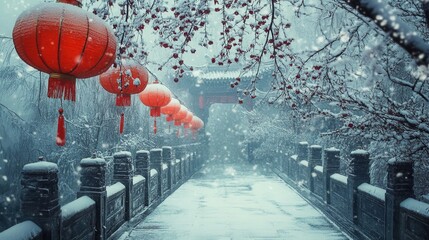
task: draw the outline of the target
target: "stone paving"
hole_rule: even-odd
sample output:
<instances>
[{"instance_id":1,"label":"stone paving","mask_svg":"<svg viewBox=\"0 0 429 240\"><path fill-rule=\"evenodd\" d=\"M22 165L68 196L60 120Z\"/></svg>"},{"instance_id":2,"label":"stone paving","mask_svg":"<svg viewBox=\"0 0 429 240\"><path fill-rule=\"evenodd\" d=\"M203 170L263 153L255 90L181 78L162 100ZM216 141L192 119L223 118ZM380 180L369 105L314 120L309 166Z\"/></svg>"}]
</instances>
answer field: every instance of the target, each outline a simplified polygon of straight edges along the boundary
<instances>
[{"instance_id":1,"label":"stone paving","mask_svg":"<svg viewBox=\"0 0 429 240\"><path fill-rule=\"evenodd\" d=\"M312 207L273 173L255 165L241 164L210 163L196 174L160 205L143 221L134 228L122 235L121 240L147 240L151 239L180 240L191 240L196 239L200 240L241 239L280 239L331 240L348 239L319 212Z\"/></svg>"}]
</instances>

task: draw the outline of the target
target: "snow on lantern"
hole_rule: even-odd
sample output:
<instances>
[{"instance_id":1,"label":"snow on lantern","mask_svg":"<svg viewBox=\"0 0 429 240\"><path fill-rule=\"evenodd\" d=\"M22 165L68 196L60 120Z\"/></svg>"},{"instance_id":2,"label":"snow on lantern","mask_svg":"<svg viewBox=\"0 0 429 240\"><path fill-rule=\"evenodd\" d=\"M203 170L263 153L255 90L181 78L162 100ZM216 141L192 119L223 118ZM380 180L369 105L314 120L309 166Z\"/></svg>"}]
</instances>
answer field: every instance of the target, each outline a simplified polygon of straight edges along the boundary
<instances>
[{"instance_id":1,"label":"snow on lantern","mask_svg":"<svg viewBox=\"0 0 429 240\"><path fill-rule=\"evenodd\" d=\"M81 0L60 0L56 3L42 3L25 11L18 17L13 30L13 40L17 53L22 60L35 69L49 74L48 89L48 98L63 98L67 100L75 101L76 84L76 78L89 78L100 74L107 70L114 62L116 50L116 39L111 29L98 17L79 8ZM65 145L65 128L63 118L63 111L60 107L57 137L57 145L61 146Z\"/></svg>"},{"instance_id":2,"label":"snow on lantern","mask_svg":"<svg viewBox=\"0 0 429 240\"><path fill-rule=\"evenodd\" d=\"M167 105L171 100L171 95L172 95L169 89L165 86L161 84L156 80L156 81L151 84L148 84L146 88L139 94L139 97L142 103L147 106L150 107L150 116L155 118L154 119L154 133L156 134L157 130L156 121L156 117L160 117L161 113L161 107L163 107Z\"/></svg>"},{"instance_id":3,"label":"snow on lantern","mask_svg":"<svg viewBox=\"0 0 429 240\"><path fill-rule=\"evenodd\" d=\"M135 64L123 64L122 66L110 68L108 71L100 75L100 83L103 88L107 91L111 93L116 94L116 106L120 106L123 107L131 105L131 94L137 94L141 92L146 88L148 81L148 74L147 70L143 67L139 65ZM122 111L121 115L120 124L119 130L121 135L123 133L124 125L124 114Z\"/></svg>"}]
</instances>

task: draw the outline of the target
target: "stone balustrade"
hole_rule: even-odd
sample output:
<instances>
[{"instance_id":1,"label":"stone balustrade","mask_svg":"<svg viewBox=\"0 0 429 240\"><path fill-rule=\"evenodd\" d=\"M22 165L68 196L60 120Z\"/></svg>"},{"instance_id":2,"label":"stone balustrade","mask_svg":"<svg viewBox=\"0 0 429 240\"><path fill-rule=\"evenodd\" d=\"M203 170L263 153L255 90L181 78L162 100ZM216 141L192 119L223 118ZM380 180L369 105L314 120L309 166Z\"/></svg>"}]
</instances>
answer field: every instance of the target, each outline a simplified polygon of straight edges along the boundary
<instances>
[{"instance_id":1,"label":"stone balustrade","mask_svg":"<svg viewBox=\"0 0 429 240\"><path fill-rule=\"evenodd\" d=\"M45 240L82 239L97 239L102 240L114 237L124 231L126 222L145 215L158 205L198 170L204 161L200 156L201 147L198 143L173 147L165 146L161 149L143 150L137 151L133 159L131 152L123 151L113 154L113 175L111 185L106 184L106 160L93 156L80 161L80 189L77 193L77 199L63 206L59 205L58 177L59 171L57 165L49 162L41 161L25 165L22 171L21 209L23 222L16 225L0 233L0 239L15 239L9 236L19 236L19 240L26 240L41 239Z\"/></svg>"}]
</instances>

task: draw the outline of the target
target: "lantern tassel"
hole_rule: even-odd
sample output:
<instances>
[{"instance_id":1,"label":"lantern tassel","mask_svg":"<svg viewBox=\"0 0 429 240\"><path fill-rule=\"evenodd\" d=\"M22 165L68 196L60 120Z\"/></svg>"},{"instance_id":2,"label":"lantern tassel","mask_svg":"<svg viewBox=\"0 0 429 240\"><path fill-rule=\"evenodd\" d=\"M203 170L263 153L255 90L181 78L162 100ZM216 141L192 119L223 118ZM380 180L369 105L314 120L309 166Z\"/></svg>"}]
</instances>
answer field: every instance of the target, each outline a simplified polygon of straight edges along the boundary
<instances>
[{"instance_id":1,"label":"lantern tassel","mask_svg":"<svg viewBox=\"0 0 429 240\"><path fill-rule=\"evenodd\" d=\"M59 110L58 124L57 131L56 144L59 146L64 146L66 142L66 135L65 120L63 114L63 110L61 107Z\"/></svg>"},{"instance_id":2,"label":"lantern tassel","mask_svg":"<svg viewBox=\"0 0 429 240\"><path fill-rule=\"evenodd\" d=\"M51 73L48 82L48 94L47 94L49 98L64 98L64 100L68 100L75 101L76 99L76 78L72 76L63 74Z\"/></svg>"},{"instance_id":3,"label":"lantern tassel","mask_svg":"<svg viewBox=\"0 0 429 240\"><path fill-rule=\"evenodd\" d=\"M157 132L157 127L156 122L156 118L154 118L154 128L153 126L154 134L158 133Z\"/></svg>"},{"instance_id":4,"label":"lantern tassel","mask_svg":"<svg viewBox=\"0 0 429 240\"><path fill-rule=\"evenodd\" d=\"M124 113L121 113L121 115L119 129L120 134L122 134L124 129Z\"/></svg>"},{"instance_id":5,"label":"lantern tassel","mask_svg":"<svg viewBox=\"0 0 429 240\"><path fill-rule=\"evenodd\" d=\"M176 137L179 138L180 134L180 128L177 129Z\"/></svg>"},{"instance_id":6,"label":"lantern tassel","mask_svg":"<svg viewBox=\"0 0 429 240\"><path fill-rule=\"evenodd\" d=\"M160 107L154 107L150 109L150 116L153 117L159 117L161 116L161 112Z\"/></svg>"}]
</instances>

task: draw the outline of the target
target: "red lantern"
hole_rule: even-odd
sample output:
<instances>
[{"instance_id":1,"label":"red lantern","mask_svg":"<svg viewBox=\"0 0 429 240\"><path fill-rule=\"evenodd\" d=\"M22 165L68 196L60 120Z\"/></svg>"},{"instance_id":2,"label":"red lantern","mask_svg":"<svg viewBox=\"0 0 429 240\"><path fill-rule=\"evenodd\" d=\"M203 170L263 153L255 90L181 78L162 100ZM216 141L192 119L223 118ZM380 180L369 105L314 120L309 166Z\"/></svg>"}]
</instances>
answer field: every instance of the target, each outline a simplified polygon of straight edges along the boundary
<instances>
[{"instance_id":1,"label":"red lantern","mask_svg":"<svg viewBox=\"0 0 429 240\"><path fill-rule=\"evenodd\" d=\"M194 137L195 137L196 132L200 130L200 129L204 127L204 123L199 117L195 116L194 116L191 123L191 127Z\"/></svg>"},{"instance_id":2,"label":"red lantern","mask_svg":"<svg viewBox=\"0 0 429 240\"><path fill-rule=\"evenodd\" d=\"M182 121L183 125L184 123L184 128L186 129L191 127L191 123L193 118L194 117L192 112L188 111L186 116Z\"/></svg>"},{"instance_id":3,"label":"red lantern","mask_svg":"<svg viewBox=\"0 0 429 240\"><path fill-rule=\"evenodd\" d=\"M170 103L163 107L161 107L161 113L168 116L166 116L166 121L170 122L171 121L173 120L173 115L179 112L181 106L179 101L177 99L173 98L172 98L170 102Z\"/></svg>"},{"instance_id":4,"label":"red lantern","mask_svg":"<svg viewBox=\"0 0 429 240\"><path fill-rule=\"evenodd\" d=\"M171 93L169 89L165 86L156 81L153 83L148 85L145 90L140 93L139 97L142 103L147 106L150 107L150 116L155 118L154 119L154 133L156 134L157 130L156 123L156 117L159 117L161 114L161 107L166 106L171 100Z\"/></svg>"},{"instance_id":5,"label":"red lantern","mask_svg":"<svg viewBox=\"0 0 429 240\"><path fill-rule=\"evenodd\" d=\"M116 106L131 106L131 94L135 94L139 93L145 89L147 85L149 76L147 70L143 67L139 65L133 64L124 64L119 67L111 68L106 72L100 75L100 83L103 88L107 91L111 93L117 94L116 99ZM121 113L120 128L120 134L124 133L123 132L124 126L124 113Z\"/></svg>"},{"instance_id":6,"label":"red lantern","mask_svg":"<svg viewBox=\"0 0 429 240\"><path fill-rule=\"evenodd\" d=\"M115 59L116 47L116 39L111 30L100 18L77 7L67 3L72 3L78 5L80 1L63 0L58 3L43 3L27 10L18 17L13 30L13 39L16 50L21 59L29 65L43 72L50 74L48 85L48 97L53 98L63 98L67 100L75 101L75 86L76 78L89 78L100 74L106 71L113 63Z\"/></svg>"},{"instance_id":7,"label":"red lantern","mask_svg":"<svg viewBox=\"0 0 429 240\"><path fill-rule=\"evenodd\" d=\"M191 123L191 130L192 128L193 132L195 132L199 130L203 127L204 127L204 123L199 117L195 116L194 116Z\"/></svg>"},{"instance_id":8,"label":"red lantern","mask_svg":"<svg viewBox=\"0 0 429 240\"><path fill-rule=\"evenodd\" d=\"M188 110L185 106L181 105L180 108L180 109L177 113L172 116L174 121L175 121L174 124L176 126L180 126L182 122L181 122L187 115Z\"/></svg>"},{"instance_id":9,"label":"red lantern","mask_svg":"<svg viewBox=\"0 0 429 240\"><path fill-rule=\"evenodd\" d=\"M100 75L100 83L103 88L110 93L117 94L116 101L116 106L131 106L131 94L137 94L141 92L146 88L149 78L147 70L143 67L139 65L133 64L125 64L121 66L116 68L111 68L106 72Z\"/></svg>"},{"instance_id":10,"label":"red lantern","mask_svg":"<svg viewBox=\"0 0 429 240\"><path fill-rule=\"evenodd\" d=\"M18 17L13 30L13 41L17 52L20 58L29 65L38 70L49 74L48 89L48 98L63 98L67 100L75 101L75 86L76 78L89 78L100 74L108 69L114 63L116 50L116 39L111 30L100 18L77 7L82 5L80 0L59 0L58 3L42 3L25 11ZM61 146L65 145L65 130L63 112L60 107L58 122L57 137L57 145Z\"/></svg>"}]
</instances>

